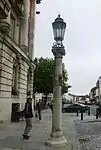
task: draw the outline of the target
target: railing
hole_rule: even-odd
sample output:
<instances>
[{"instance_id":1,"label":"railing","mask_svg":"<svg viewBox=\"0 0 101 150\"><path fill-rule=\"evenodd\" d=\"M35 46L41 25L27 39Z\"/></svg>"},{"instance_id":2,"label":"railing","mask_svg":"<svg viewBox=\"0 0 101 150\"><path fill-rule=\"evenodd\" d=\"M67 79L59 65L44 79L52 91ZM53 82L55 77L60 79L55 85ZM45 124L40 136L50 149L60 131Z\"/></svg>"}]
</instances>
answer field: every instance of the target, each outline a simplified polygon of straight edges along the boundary
<instances>
[{"instance_id":1,"label":"railing","mask_svg":"<svg viewBox=\"0 0 101 150\"><path fill-rule=\"evenodd\" d=\"M8 0L0 0L0 19L6 19L6 18L8 15L9 11L11 7L11 5Z\"/></svg>"}]
</instances>

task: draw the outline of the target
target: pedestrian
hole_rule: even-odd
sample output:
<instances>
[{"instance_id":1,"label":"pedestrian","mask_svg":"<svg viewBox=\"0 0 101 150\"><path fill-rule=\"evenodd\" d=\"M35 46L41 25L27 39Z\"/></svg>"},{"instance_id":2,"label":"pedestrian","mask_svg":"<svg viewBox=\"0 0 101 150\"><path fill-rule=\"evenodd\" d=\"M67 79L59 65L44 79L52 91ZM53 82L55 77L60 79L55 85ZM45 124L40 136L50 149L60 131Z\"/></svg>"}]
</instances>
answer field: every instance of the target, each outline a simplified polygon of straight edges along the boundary
<instances>
[{"instance_id":1,"label":"pedestrian","mask_svg":"<svg viewBox=\"0 0 101 150\"><path fill-rule=\"evenodd\" d=\"M52 104L51 102L50 107L52 113L53 115L53 102Z\"/></svg>"},{"instance_id":2,"label":"pedestrian","mask_svg":"<svg viewBox=\"0 0 101 150\"><path fill-rule=\"evenodd\" d=\"M39 119L41 122L41 100L38 101L40 102L37 102L36 106L38 114Z\"/></svg>"},{"instance_id":3,"label":"pedestrian","mask_svg":"<svg viewBox=\"0 0 101 150\"><path fill-rule=\"evenodd\" d=\"M36 100L35 111L35 118L38 118L38 114L37 107L37 102Z\"/></svg>"},{"instance_id":4,"label":"pedestrian","mask_svg":"<svg viewBox=\"0 0 101 150\"><path fill-rule=\"evenodd\" d=\"M23 139L27 139L26 140L30 138L30 136L28 135L30 131L32 128L32 120L33 116L32 107L32 99L31 98L27 98L27 100L25 104L24 114L25 116L26 124L23 136Z\"/></svg>"}]
</instances>

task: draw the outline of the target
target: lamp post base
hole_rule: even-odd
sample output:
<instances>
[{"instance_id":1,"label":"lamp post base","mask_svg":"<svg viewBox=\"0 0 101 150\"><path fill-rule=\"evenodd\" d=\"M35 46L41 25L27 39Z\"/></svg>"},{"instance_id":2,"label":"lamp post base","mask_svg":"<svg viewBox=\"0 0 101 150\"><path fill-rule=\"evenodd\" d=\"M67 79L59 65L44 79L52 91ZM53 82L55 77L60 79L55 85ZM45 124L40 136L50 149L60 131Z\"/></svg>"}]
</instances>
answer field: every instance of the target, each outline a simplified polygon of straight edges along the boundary
<instances>
[{"instance_id":1,"label":"lamp post base","mask_svg":"<svg viewBox=\"0 0 101 150\"><path fill-rule=\"evenodd\" d=\"M49 137L47 142L45 143L46 145L52 147L50 146L62 147L60 146L65 146L65 145L67 141L63 135L62 136L60 132L55 132L51 135L49 136L51 137Z\"/></svg>"}]
</instances>

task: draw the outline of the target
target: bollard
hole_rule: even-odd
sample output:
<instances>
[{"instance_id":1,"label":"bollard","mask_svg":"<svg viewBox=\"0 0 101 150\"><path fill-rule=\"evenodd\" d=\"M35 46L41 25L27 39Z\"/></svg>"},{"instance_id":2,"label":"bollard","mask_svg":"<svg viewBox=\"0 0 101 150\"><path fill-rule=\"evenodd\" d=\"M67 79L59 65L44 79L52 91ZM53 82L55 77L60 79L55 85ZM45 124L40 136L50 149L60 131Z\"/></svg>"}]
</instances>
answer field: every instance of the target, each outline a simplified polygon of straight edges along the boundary
<instances>
[{"instance_id":1,"label":"bollard","mask_svg":"<svg viewBox=\"0 0 101 150\"><path fill-rule=\"evenodd\" d=\"M98 107L96 110L96 119L98 119Z\"/></svg>"},{"instance_id":2,"label":"bollard","mask_svg":"<svg viewBox=\"0 0 101 150\"><path fill-rule=\"evenodd\" d=\"M90 116L90 106L88 109L88 116Z\"/></svg>"},{"instance_id":3,"label":"bollard","mask_svg":"<svg viewBox=\"0 0 101 150\"><path fill-rule=\"evenodd\" d=\"M83 120L83 110L81 110L81 120Z\"/></svg>"},{"instance_id":4,"label":"bollard","mask_svg":"<svg viewBox=\"0 0 101 150\"><path fill-rule=\"evenodd\" d=\"M77 109L77 115L78 117L78 113L79 113Z\"/></svg>"}]
</instances>

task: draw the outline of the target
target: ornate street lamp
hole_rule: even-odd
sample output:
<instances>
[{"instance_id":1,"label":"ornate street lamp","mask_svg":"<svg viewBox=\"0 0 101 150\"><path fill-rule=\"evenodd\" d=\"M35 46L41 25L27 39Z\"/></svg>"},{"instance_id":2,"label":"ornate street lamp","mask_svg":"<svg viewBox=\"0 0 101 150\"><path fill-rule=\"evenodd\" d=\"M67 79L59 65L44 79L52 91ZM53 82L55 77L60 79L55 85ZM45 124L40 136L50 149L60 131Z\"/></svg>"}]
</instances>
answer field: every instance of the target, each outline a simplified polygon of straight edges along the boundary
<instances>
[{"instance_id":1,"label":"ornate street lamp","mask_svg":"<svg viewBox=\"0 0 101 150\"><path fill-rule=\"evenodd\" d=\"M58 16L52 24L54 36L55 43L53 44L52 51L55 58L55 74L54 78L53 93L53 107L52 124L52 130L50 135L50 139L49 137L47 144L48 142L48 145L64 145L66 142L66 140L64 136L63 137L62 126L62 100L61 93L62 77L62 59L65 54L65 49L62 42L64 40L64 36L66 27L66 23L64 21L60 16L59 14Z\"/></svg>"},{"instance_id":2,"label":"ornate street lamp","mask_svg":"<svg viewBox=\"0 0 101 150\"><path fill-rule=\"evenodd\" d=\"M62 18L61 19L59 14L58 16L52 24L54 36L54 40L58 42L59 41L63 42L62 41L64 40L64 36L66 27L66 24Z\"/></svg>"}]
</instances>

